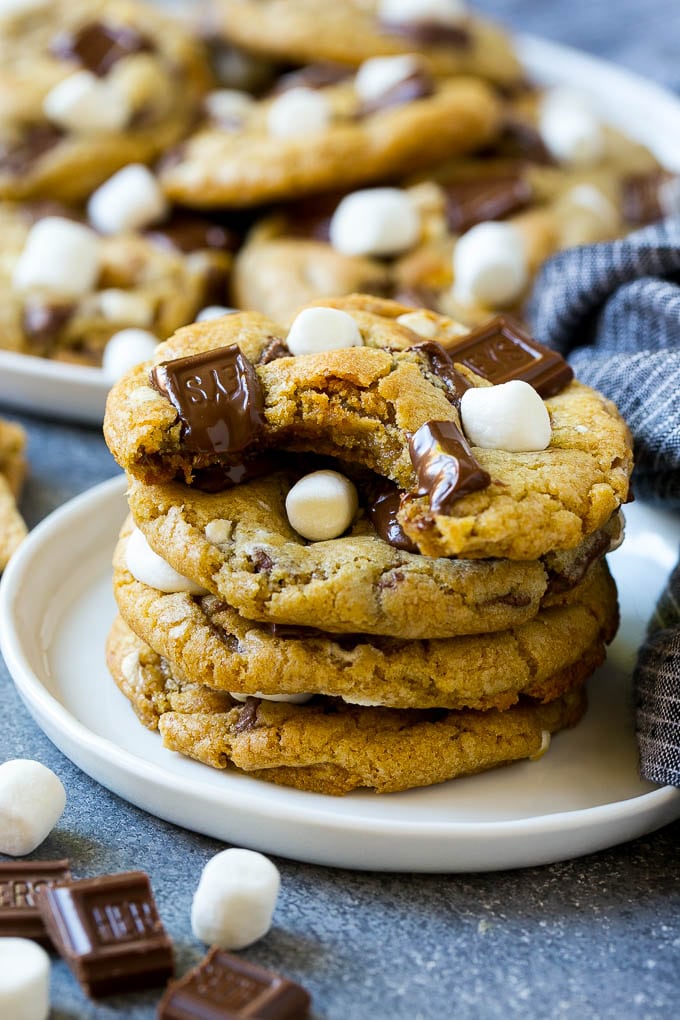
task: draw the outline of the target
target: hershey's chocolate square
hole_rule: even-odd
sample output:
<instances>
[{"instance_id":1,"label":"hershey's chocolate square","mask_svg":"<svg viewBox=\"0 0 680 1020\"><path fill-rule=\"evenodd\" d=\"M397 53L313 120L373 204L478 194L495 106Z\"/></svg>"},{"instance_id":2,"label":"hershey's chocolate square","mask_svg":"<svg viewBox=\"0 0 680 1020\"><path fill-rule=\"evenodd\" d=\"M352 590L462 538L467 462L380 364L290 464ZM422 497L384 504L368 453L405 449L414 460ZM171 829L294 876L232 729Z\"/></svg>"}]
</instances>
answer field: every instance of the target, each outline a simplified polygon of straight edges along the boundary
<instances>
[{"instance_id":1,"label":"hershey's chocolate square","mask_svg":"<svg viewBox=\"0 0 680 1020\"><path fill-rule=\"evenodd\" d=\"M51 886L71 880L69 860L63 859L54 861L18 861L0 862L0 937L10 937L27 938L49 946L50 940L36 903L36 897L38 890L46 886Z\"/></svg>"},{"instance_id":2,"label":"hershey's chocolate square","mask_svg":"<svg viewBox=\"0 0 680 1020\"><path fill-rule=\"evenodd\" d=\"M199 354L164 362L152 369L150 375L151 385L168 398L176 409L183 423L183 443L188 451L203 453L234 453L243 450L256 438L263 423L262 417L264 402L261 387L253 366L236 344Z\"/></svg>"},{"instance_id":3,"label":"hershey's chocolate square","mask_svg":"<svg viewBox=\"0 0 680 1020\"><path fill-rule=\"evenodd\" d=\"M128 872L72 882L59 886L41 888L37 894L37 903L47 930L57 950L66 961L86 992L93 998L162 984L174 972L172 944L165 931L157 911L148 877L144 872Z\"/></svg>"},{"instance_id":4,"label":"hershey's chocolate square","mask_svg":"<svg viewBox=\"0 0 680 1020\"><path fill-rule=\"evenodd\" d=\"M264 1020L301 1020L308 1015L310 997L306 990L296 983L214 946L204 959L181 979L170 984L158 1008L158 1020L237 1020L249 1018Z\"/></svg>"},{"instance_id":5,"label":"hershey's chocolate square","mask_svg":"<svg viewBox=\"0 0 680 1020\"><path fill-rule=\"evenodd\" d=\"M466 440L454 421L428 421L420 427L410 440L410 456L420 484L419 495L429 495L432 512L446 515L451 509L454 502L466 495L487 487L490 483L490 476L476 461Z\"/></svg>"},{"instance_id":6,"label":"hershey's chocolate square","mask_svg":"<svg viewBox=\"0 0 680 1020\"><path fill-rule=\"evenodd\" d=\"M560 354L539 343L511 316L498 316L455 342L447 349L454 363L463 364L477 374L495 385L516 379L527 381L544 398L559 393L574 377L573 371Z\"/></svg>"}]
</instances>

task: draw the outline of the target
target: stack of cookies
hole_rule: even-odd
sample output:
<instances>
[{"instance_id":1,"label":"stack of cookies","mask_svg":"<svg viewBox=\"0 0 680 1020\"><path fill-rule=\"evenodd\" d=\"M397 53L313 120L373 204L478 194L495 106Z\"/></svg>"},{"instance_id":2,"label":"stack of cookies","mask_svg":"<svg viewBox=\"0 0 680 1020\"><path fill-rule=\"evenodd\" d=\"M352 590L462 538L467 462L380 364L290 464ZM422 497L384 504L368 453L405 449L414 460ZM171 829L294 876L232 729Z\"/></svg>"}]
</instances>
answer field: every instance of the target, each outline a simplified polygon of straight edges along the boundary
<instances>
[{"instance_id":1,"label":"stack of cookies","mask_svg":"<svg viewBox=\"0 0 680 1020\"><path fill-rule=\"evenodd\" d=\"M629 432L611 402L574 379L570 367L508 317L498 317L473 330L432 311L362 294L310 304L286 328L252 311L186 326L159 347L152 360L129 371L110 393L104 427L108 445L128 476L130 517L123 527L114 560L114 590L119 611L106 648L110 672L146 727L159 730L166 746L217 768L235 768L262 779L332 795L364 787L385 792L432 784L546 752L551 734L578 721L585 709L584 681L602 662L617 625L617 593L603 557L622 539L620 507L627 499L632 456Z\"/></svg>"}]
</instances>

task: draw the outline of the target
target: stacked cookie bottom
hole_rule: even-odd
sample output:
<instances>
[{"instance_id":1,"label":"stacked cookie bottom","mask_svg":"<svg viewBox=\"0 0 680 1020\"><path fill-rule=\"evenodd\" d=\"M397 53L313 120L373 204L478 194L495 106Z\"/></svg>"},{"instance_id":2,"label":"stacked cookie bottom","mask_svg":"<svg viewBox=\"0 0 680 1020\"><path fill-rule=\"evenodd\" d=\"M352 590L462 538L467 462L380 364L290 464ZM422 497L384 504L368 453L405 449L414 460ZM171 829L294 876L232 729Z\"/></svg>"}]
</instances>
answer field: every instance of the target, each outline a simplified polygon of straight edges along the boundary
<instances>
[{"instance_id":1,"label":"stacked cookie bottom","mask_svg":"<svg viewBox=\"0 0 680 1020\"><path fill-rule=\"evenodd\" d=\"M362 519L342 541L354 577L351 604L340 611L338 603L349 596L348 575L336 561L302 577L293 560L286 562L287 536L264 535L259 527L263 511L274 530L290 480L280 473L221 493L198 493L175 483L154 487L131 481L130 502L136 522L156 554L191 580L187 590L162 591L133 576L127 551L134 525L130 519L123 528L114 559L114 589L119 612L108 639L107 660L114 679L146 727L160 730L165 746L216 768L237 768L259 779L337 796L363 786L385 793L433 784L545 753L552 734L579 721L586 707L584 682L601 663L618 624L616 588L603 558L621 532L618 515L576 549L535 562L442 560L414 555L386 545ZM253 565L253 542L267 539L269 552ZM337 625L338 613L364 624L355 631ZM257 597L263 578L271 588L265 612ZM285 622L271 622L279 607Z\"/></svg>"}]
</instances>

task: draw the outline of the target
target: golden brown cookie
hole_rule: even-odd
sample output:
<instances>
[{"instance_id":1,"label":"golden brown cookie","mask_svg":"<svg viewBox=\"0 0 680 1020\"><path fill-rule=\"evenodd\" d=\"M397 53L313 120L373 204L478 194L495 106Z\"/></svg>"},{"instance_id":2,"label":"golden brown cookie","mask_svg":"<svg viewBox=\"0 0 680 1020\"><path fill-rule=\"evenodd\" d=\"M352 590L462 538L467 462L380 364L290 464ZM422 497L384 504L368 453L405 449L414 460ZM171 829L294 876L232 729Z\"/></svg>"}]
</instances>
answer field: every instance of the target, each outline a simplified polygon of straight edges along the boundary
<instances>
[{"instance_id":1,"label":"golden brown cookie","mask_svg":"<svg viewBox=\"0 0 680 1020\"><path fill-rule=\"evenodd\" d=\"M304 705L273 703L250 698L242 705L235 705L228 695L214 692L191 680L174 676L169 666L117 618L107 643L107 662L114 679L146 726L159 729L165 746L216 768L237 767L257 779L338 796L364 786L385 793L438 783L544 753L546 736L579 721L586 705L583 687L578 684L559 698L542 705L526 699L506 711L397 710L349 706L336 699L319 697Z\"/></svg>"},{"instance_id":2,"label":"golden brown cookie","mask_svg":"<svg viewBox=\"0 0 680 1020\"><path fill-rule=\"evenodd\" d=\"M0 419L0 571L3 570L12 554L27 534L27 528L17 508L17 503L26 472L25 450L26 438L24 430L17 424Z\"/></svg>"}]
</instances>

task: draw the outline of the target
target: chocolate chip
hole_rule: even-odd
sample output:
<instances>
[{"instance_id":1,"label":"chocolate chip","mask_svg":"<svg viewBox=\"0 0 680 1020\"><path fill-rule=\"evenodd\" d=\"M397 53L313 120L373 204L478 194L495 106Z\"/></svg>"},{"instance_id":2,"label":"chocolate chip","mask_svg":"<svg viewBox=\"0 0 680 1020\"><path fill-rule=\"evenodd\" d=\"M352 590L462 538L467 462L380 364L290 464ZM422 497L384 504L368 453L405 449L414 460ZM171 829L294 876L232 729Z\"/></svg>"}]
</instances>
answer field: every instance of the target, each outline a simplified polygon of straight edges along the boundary
<instances>
[{"instance_id":1,"label":"chocolate chip","mask_svg":"<svg viewBox=\"0 0 680 1020\"><path fill-rule=\"evenodd\" d=\"M472 44L472 36L469 30L463 25L447 25L433 19L423 19L400 22L396 22L381 19L379 23L383 33L400 36L421 45L445 47L449 46L461 49L469 48Z\"/></svg>"},{"instance_id":2,"label":"chocolate chip","mask_svg":"<svg viewBox=\"0 0 680 1020\"><path fill-rule=\"evenodd\" d=\"M36 162L58 144L64 136L64 132L48 123L25 126L20 140L14 144L0 144L0 171L17 176L21 176L30 171L32 164Z\"/></svg>"},{"instance_id":3,"label":"chocolate chip","mask_svg":"<svg viewBox=\"0 0 680 1020\"><path fill-rule=\"evenodd\" d=\"M253 565L253 569L255 573L268 572L272 569L274 562L268 554L264 550L258 549L253 552L250 558Z\"/></svg>"},{"instance_id":4,"label":"chocolate chip","mask_svg":"<svg viewBox=\"0 0 680 1020\"><path fill-rule=\"evenodd\" d=\"M258 364L264 365L276 360L286 357L292 357L291 353L284 340L278 337L271 337L267 345L260 356Z\"/></svg>"},{"instance_id":5,"label":"chocolate chip","mask_svg":"<svg viewBox=\"0 0 680 1020\"><path fill-rule=\"evenodd\" d=\"M375 497L365 510L379 537L394 547L412 553L418 553L418 549L411 541L403 530L397 518L400 507L401 495L398 488L388 483Z\"/></svg>"},{"instance_id":6,"label":"chocolate chip","mask_svg":"<svg viewBox=\"0 0 680 1020\"><path fill-rule=\"evenodd\" d=\"M37 299L26 304L23 317L23 329L33 347L45 353L49 353L55 347L55 342L62 329L75 313L75 306L71 304L63 304Z\"/></svg>"},{"instance_id":7,"label":"chocolate chip","mask_svg":"<svg viewBox=\"0 0 680 1020\"><path fill-rule=\"evenodd\" d=\"M409 445L411 460L418 477L420 488L418 495L429 495L431 510L436 514L445 514L451 511L453 504L464 496L487 487L491 480L489 474L477 463L463 434L453 421L428 421L411 437Z\"/></svg>"},{"instance_id":8,"label":"chocolate chip","mask_svg":"<svg viewBox=\"0 0 680 1020\"><path fill-rule=\"evenodd\" d=\"M257 723L257 711L261 700L254 697L248 697L239 712L238 718L232 728L234 733L243 733L251 730L255 728Z\"/></svg>"},{"instance_id":9,"label":"chocolate chip","mask_svg":"<svg viewBox=\"0 0 680 1020\"><path fill-rule=\"evenodd\" d=\"M50 47L52 54L60 59L75 61L99 77L104 77L119 60L135 53L152 51L156 48L149 39L130 26L126 25L97 22L93 22L84 26L75 33L64 33L57 36L53 41Z\"/></svg>"},{"instance_id":10,"label":"chocolate chip","mask_svg":"<svg viewBox=\"0 0 680 1020\"><path fill-rule=\"evenodd\" d=\"M184 253L189 253L202 250L236 251L240 243L240 234L219 222L183 211L176 211L167 222L147 231L147 236L160 245Z\"/></svg>"}]
</instances>

